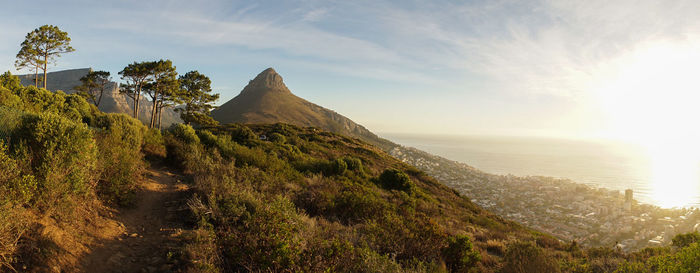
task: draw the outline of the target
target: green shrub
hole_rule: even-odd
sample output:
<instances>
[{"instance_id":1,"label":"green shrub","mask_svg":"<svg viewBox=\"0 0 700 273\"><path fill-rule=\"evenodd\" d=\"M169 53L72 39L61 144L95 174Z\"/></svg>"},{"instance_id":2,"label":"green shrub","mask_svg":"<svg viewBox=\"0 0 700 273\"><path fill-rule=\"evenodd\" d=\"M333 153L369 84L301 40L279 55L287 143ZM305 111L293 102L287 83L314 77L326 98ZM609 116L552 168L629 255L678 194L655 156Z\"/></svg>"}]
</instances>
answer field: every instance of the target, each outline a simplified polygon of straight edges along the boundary
<instances>
[{"instance_id":1,"label":"green shrub","mask_svg":"<svg viewBox=\"0 0 700 273\"><path fill-rule=\"evenodd\" d=\"M50 203L55 200L65 197L70 194L83 194L88 192L94 184L96 167L96 146L92 133L84 123L76 123L55 114L46 113L42 114L26 114L12 136L12 149L17 153L23 154L23 159L29 163L37 179L37 186L39 190L46 197L41 200Z\"/></svg>"},{"instance_id":2,"label":"green shrub","mask_svg":"<svg viewBox=\"0 0 700 273\"><path fill-rule=\"evenodd\" d=\"M219 141L218 136L213 134L211 131L207 130L197 130L197 135L199 138L201 143L207 146L212 147L217 147L217 145Z\"/></svg>"},{"instance_id":3,"label":"green shrub","mask_svg":"<svg viewBox=\"0 0 700 273\"><path fill-rule=\"evenodd\" d=\"M170 164L179 168L187 174L191 174L196 169L200 162L199 162L202 151L202 147L197 143L187 143L180 138L173 134L173 130L168 130L163 137L166 150L166 161Z\"/></svg>"},{"instance_id":4,"label":"green shrub","mask_svg":"<svg viewBox=\"0 0 700 273\"><path fill-rule=\"evenodd\" d=\"M143 141L143 145L142 149L147 156L159 158L166 158L166 151L164 139L161 133L161 130L154 128L152 128L147 130L144 136Z\"/></svg>"},{"instance_id":5,"label":"green shrub","mask_svg":"<svg viewBox=\"0 0 700 273\"><path fill-rule=\"evenodd\" d=\"M248 127L244 125L238 124L226 124L226 130L231 136L234 141L241 143L246 143L250 141L257 140L258 136Z\"/></svg>"},{"instance_id":6,"label":"green shrub","mask_svg":"<svg viewBox=\"0 0 700 273\"><path fill-rule=\"evenodd\" d=\"M21 123L22 117L25 113L19 110L2 106L0 106L0 140L9 140L10 136L12 135L14 131L19 125Z\"/></svg>"},{"instance_id":7,"label":"green shrub","mask_svg":"<svg viewBox=\"0 0 700 273\"><path fill-rule=\"evenodd\" d=\"M22 109L22 103L21 99L17 96L10 90L0 86L0 106L11 107L11 108Z\"/></svg>"},{"instance_id":8,"label":"green shrub","mask_svg":"<svg viewBox=\"0 0 700 273\"><path fill-rule=\"evenodd\" d=\"M287 141L285 136L279 133L274 133L270 135L269 140L275 143L279 144L283 144Z\"/></svg>"},{"instance_id":9,"label":"green shrub","mask_svg":"<svg viewBox=\"0 0 700 273\"><path fill-rule=\"evenodd\" d=\"M8 155L6 146L1 139L0 142L0 171L0 197L0 205L9 203L15 205L23 205L29 202L33 198L36 191L36 181L33 175L29 174L23 175L19 165L16 160L15 160Z\"/></svg>"},{"instance_id":10,"label":"green shrub","mask_svg":"<svg viewBox=\"0 0 700 273\"><path fill-rule=\"evenodd\" d=\"M393 169L386 169L379 177L379 182L380 186L386 189L393 190L398 190L406 192L410 194L414 192L416 187L415 185L408 175L403 172L399 170Z\"/></svg>"},{"instance_id":11,"label":"green shrub","mask_svg":"<svg viewBox=\"0 0 700 273\"><path fill-rule=\"evenodd\" d=\"M344 223L356 223L375 218L383 214L387 209L387 204L373 191L367 190L360 186L353 186L353 187L345 189L334 197L331 212Z\"/></svg>"},{"instance_id":12,"label":"green shrub","mask_svg":"<svg viewBox=\"0 0 700 273\"><path fill-rule=\"evenodd\" d=\"M656 272L697 272L700 268L700 242L694 242L685 247L681 248L676 252L672 254L657 256L650 258L647 263L652 268L656 268Z\"/></svg>"},{"instance_id":13,"label":"green shrub","mask_svg":"<svg viewBox=\"0 0 700 273\"><path fill-rule=\"evenodd\" d=\"M279 134L283 136L291 136L295 134L297 130L292 126L288 124L282 123L275 123L273 126L272 130L273 134L275 133Z\"/></svg>"},{"instance_id":14,"label":"green shrub","mask_svg":"<svg viewBox=\"0 0 700 273\"><path fill-rule=\"evenodd\" d=\"M20 90L18 95L24 103L24 109L31 112L38 113L48 112L58 114L62 114L65 108L65 94L61 92L54 93L45 89L40 89L33 86L27 86Z\"/></svg>"},{"instance_id":15,"label":"green shrub","mask_svg":"<svg viewBox=\"0 0 700 273\"><path fill-rule=\"evenodd\" d=\"M341 159L336 159L332 161L331 161L326 168L326 170L325 174L328 175L342 175L348 168L348 167L345 161Z\"/></svg>"},{"instance_id":16,"label":"green shrub","mask_svg":"<svg viewBox=\"0 0 700 273\"><path fill-rule=\"evenodd\" d=\"M143 163L143 157L141 150L144 140L144 135L146 128L141 122L124 114L106 114L98 117L95 124L101 129L97 131L98 156L101 172L100 181L98 185L98 191L103 199L109 202L124 205L129 205L133 200L136 183L139 179L144 168Z\"/></svg>"},{"instance_id":17,"label":"green shrub","mask_svg":"<svg viewBox=\"0 0 700 273\"><path fill-rule=\"evenodd\" d=\"M8 71L0 75L0 87L3 87L11 91L15 91L21 89L22 87L20 79L17 76L13 75Z\"/></svg>"},{"instance_id":18,"label":"green shrub","mask_svg":"<svg viewBox=\"0 0 700 273\"><path fill-rule=\"evenodd\" d=\"M448 243L447 247L443 249L442 253L446 263L451 272L466 272L477 264L481 259L481 255L473 246L469 237L462 235L457 235L448 237Z\"/></svg>"},{"instance_id":19,"label":"green shrub","mask_svg":"<svg viewBox=\"0 0 700 273\"><path fill-rule=\"evenodd\" d=\"M643 263L637 262L633 262L625 261L612 273L646 273L650 272Z\"/></svg>"},{"instance_id":20,"label":"green shrub","mask_svg":"<svg viewBox=\"0 0 700 273\"><path fill-rule=\"evenodd\" d=\"M170 132L173 136L187 144L195 144L199 143L199 138L194 130L191 126L184 124L179 123L174 125L170 128Z\"/></svg>"},{"instance_id":21,"label":"green shrub","mask_svg":"<svg viewBox=\"0 0 700 273\"><path fill-rule=\"evenodd\" d=\"M347 168L348 169L352 171L363 171L363 167L362 162L360 159L355 157L348 156L343 158L343 161L345 161Z\"/></svg>"},{"instance_id":22,"label":"green shrub","mask_svg":"<svg viewBox=\"0 0 700 273\"><path fill-rule=\"evenodd\" d=\"M672 245L680 248L686 247L696 242L700 242L700 233L696 231L696 232L684 234L679 234L677 235L672 238Z\"/></svg>"},{"instance_id":23,"label":"green shrub","mask_svg":"<svg viewBox=\"0 0 700 273\"><path fill-rule=\"evenodd\" d=\"M504 256L504 265L501 272L508 273L518 273L541 272L560 272L559 265L552 258L548 257L542 249L530 242L516 242L509 245Z\"/></svg>"},{"instance_id":24,"label":"green shrub","mask_svg":"<svg viewBox=\"0 0 700 273\"><path fill-rule=\"evenodd\" d=\"M229 200L218 204L226 217L233 219L237 224L223 227L227 229L232 228L236 229L224 238L224 254L227 261L235 265L233 271L238 271L245 269L256 271L266 271L277 272L291 268L298 264L298 258L301 251L302 243L299 234L302 228L302 223L293 204L285 198L281 197L275 198L269 202L265 202L250 195L229 196Z\"/></svg>"},{"instance_id":25,"label":"green shrub","mask_svg":"<svg viewBox=\"0 0 700 273\"><path fill-rule=\"evenodd\" d=\"M65 95L64 100L64 107L59 114L77 122L82 122L93 126L97 110L93 105L89 103L82 97L76 94L69 95Z\"/></svg>"}]
</instances>

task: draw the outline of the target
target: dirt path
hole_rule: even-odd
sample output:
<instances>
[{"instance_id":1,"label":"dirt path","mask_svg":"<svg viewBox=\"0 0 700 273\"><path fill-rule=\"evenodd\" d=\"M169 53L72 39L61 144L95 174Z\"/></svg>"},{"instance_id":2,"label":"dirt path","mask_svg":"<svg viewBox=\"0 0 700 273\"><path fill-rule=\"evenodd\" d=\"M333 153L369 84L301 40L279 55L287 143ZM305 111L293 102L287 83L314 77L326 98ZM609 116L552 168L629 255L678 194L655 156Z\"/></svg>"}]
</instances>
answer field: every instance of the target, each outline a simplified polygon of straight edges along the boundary
<instances>
[{"instance_id":1,"label":"dirt path","mask_svg":"<svg viewBox=\"0 0 700 273\"><path fill-rule=\"evenodd\" d=\"M185 203L187 186L181 183L181 177L169 171L165 168L150 168L145 175L146 180L141 191L137 193L135 206L130 209L123 209L117 218L123 225L124 232L116 238L103 242L82 260L83 272L122 272L126 273L137 272L170 272L177 271L172 257L178 244L177 237L182 231L183 225L181 216L186 207Z\"/></svg>"}]
</instances>

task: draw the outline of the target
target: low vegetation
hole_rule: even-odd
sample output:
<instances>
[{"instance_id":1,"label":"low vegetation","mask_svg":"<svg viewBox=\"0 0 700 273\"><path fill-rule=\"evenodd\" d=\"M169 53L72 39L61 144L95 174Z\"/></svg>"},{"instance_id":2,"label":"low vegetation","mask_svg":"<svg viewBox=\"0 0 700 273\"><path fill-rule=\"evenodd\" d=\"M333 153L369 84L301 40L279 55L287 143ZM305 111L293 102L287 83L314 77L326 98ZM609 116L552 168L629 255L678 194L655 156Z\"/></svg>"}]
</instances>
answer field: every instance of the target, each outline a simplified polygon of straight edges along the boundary
<instances>
[{"instance_id":1,"label":"low vegetation","mask_svg":"<svg viewBox=\"0 0 700 273\"><path fill-rule=\"evenodd\" d=\"M0 76L0 181L0 268L12 270L30 263L38 263L50 256L50 249L37 248L36 242L46 240L35 232L47 219L60 225L77 225L88 222L97 212L103 203L119 206L128 205L132 200L136 184L145 166L141 150L144 145L144 134L150 137L143 124L123 114L106 114L101 112L78 95L67 95L61 92L52 92L32 86L22 87L16 77L6 73Z\"/></svg>"},{"instance_id":2,"label":"low vegetation","mask_svg":"<svg viewBox=\"0 0 700 273\"><path fill-rule=\"evenodd\" d=\"M234 124L196 129L186 125L176 125L164 133L168 160L191 176L197 195L189 202L196 228L184 250L186 257L190 257L190 269L195 272L256 272L261 271L354 272L693 272L698 268L697 238L692 235L678 236L674 247L647 250L629 254L613 248L581 250L575 243L563 243L549 236L532 231L488 213L421 172L390 157L378 149L357 140L330 133L283 124L246 126Z\"/></svg>"},{"instance_id":3,"label":"low vegetation","mask_svg":"<svg viewBox=\"0 0 700 273\"><path fill-rule=\"evenodd\" d=\"M671 247L651 248L628 254L614 248L581 249L574 243L565 243L491 214L425 174L391 157L377 148L357 140L311 128L301 128L284 124L260 125L226 125L195 128L180 123L166 130L149 129L128 115L102 113L80 96L20 85L16 77L6 73L0 76L0 249L0 271L12 271L44 263L57 254L56 245L39 230L48 220L64 227L92 222L104 203L115 208L133 205L138 182L149 160L159 160L179 169L189 177L194 193L188 201L192 230L182 234L184 245L176 256L184 261L188 272L616 272L697 272L700 267L700 236L696 233L677 235Z\"/></svg>"}]
</instances>

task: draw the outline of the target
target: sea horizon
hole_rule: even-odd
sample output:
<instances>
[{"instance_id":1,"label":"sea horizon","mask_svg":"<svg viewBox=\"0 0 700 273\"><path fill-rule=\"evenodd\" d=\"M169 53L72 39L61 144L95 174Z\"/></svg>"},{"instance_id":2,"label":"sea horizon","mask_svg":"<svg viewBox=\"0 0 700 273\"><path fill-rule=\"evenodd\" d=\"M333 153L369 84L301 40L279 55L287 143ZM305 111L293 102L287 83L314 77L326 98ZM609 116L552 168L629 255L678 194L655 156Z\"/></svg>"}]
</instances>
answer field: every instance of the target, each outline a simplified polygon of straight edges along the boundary
<instances>
[{"instance_id":1,"label":"sea horizon","mask_svg":"<svg viewBox=\"0 0 700 273\"><path fill-rule=\"evenodd\" d=\"M632 189L634 193L634 199L641 203L650 204L665 208L682 207L700 208L700 180L692 189L680 189L683 198L669 200L664 196L653 195L663 181L654 181L653 167L654 163L648 151L643 146L614 140L601 139L553 137L501 135L463 135L392 133L386 132L379 135L398 144L419 149L452 160L464 163L485 172L501 175L530 176L543 176L569 180L575 183L621 191Z\"/></svg>"}]
</instances>

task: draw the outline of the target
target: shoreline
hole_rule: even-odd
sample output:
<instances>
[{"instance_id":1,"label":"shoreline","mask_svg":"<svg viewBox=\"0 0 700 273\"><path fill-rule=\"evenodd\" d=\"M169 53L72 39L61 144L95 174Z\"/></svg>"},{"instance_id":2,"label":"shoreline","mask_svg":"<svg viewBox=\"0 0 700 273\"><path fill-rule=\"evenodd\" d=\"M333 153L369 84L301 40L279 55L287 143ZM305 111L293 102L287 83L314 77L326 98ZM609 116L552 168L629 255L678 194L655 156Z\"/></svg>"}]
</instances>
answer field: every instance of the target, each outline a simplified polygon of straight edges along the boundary
<instances>
[{"instance_id":1,"label":"shoreline","mask_svg":"<svg viewBox=\"0 0 700 273\"><path fill-rule=\"evenodd\" d=\"M632 199L629 206L625 206L625 198L620 191L578 183L568 179L540 176L522 176L491 174L466 164L428 153L412 147L399 146L388 152L394 157L425 172L444 184L458 191L469 198L476 204L491 212L529 227L552 235L564 241L570 242L575 241L584 247L614 246L626 251L633 251L648 247L669 245L672 237L678 234L700 230L700 209L695 207L687 208L664 208L651 204L642 203Z\"/></svg>"}]
</instances>

